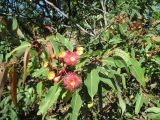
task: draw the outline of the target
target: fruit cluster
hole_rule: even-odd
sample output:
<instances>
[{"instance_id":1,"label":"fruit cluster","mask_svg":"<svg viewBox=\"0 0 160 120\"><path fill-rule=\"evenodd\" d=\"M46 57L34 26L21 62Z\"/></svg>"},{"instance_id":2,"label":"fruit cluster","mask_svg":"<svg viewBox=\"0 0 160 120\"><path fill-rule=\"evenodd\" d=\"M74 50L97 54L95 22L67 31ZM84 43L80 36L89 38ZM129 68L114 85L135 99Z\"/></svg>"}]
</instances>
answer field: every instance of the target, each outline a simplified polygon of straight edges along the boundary
<instances>
[{"instance_id":1,"label":"fruit cluster","mask_svg":"<svg viewBox=\"0 0 160 120\"><path fill-rule=\"evenodd\" d=\"M132 20L129 16L128 13L123 13L125 14L115 16L114 20L114 24L116 25L121 24L125 24L127 26L127 30L132 32L139 31L139 35L145 35L146 33L147 32L143 29L145 25L145 24L142 20L142 16L137 16L136 20Z\"/></svg>"}]
</instances>

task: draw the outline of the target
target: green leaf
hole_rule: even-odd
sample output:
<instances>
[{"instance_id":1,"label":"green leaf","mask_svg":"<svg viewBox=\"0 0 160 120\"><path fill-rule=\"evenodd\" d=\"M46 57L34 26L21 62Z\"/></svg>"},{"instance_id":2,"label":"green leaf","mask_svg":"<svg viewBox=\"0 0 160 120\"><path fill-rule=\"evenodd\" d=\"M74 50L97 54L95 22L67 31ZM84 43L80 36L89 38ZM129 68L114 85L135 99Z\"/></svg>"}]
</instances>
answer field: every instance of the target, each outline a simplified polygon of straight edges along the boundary
<instances>
[{"instance_id":1,"label":"green leaf","mask_svg":"<svg viewBox=\"0 0 160 120\"><path fill-rule=\"evenodd\" d=\"M3 54L0 54L0 63L1 65L4 58L2 57L4 57Z\"/></svg>"},{"instance_id":2,"label":"green leaf","mask_svg":"<svg viewBox=\"0 0 160 120\"><path fill-rule=\"evenodd\" d=\"M136 100L135 113L136 114L138 114L139 113L144 101L144 94L141 89L138 95L137 93Z\"/></svg>"},{"instance_id":3,"label":"green leaf","mask_svg":"<svg viewBox=\"0 0 160 120\"><path fill-rule=\"evenodd\" d=\"M40 98L42 95L42 86L43 86L42 82L39 82L36 87L37 93Z\"/></svg>"},{"instance_id":4,"label":"green leaf","mask_svg":"<svg viewBox=\"0 0 160 120\"><path fill-rule=\"evenodd\" d=\"M148 108L145 112L146 112L148 117L150 118L148 119L156 120L160 120L160 108L156 107L150 107L152 108Z\"/></svg>"},{"instance_id":5,"label":"green leaf","mask_svg":"<svg viewBox=\"0 0 160 120\"><path fill-rule=\"evenodd\" d=\"M116 62L115 63L118 68L122 68L127 67L127 65L124 60L118 57L114 57L114 61L112 62Z\"/></svg>"},{"instance_id":6,"label":"green leaf","mask_svg":"<svg viewBox=\"0 0 160 120\"><path fill-rule=\"evenodd\" d=\"M54 53L56 57L57 59L58 57L59 49L58 48L58 44L55 40L55 39L52 38L50 41L51 44L53 49L54 49Z\"/></svg>"},{"instance_id":7,"label":"green leaf","mask_svg":"<svg viewBox=\"0 0 160 120\"><path fill-rule=\"evenodd\" d=\"M18 23L16 17L13 17L12 25L12 29L15 30L17 29L18 25Z\"/></svg>"},{"instance_id":8,"label":"green leaf","mask_svg":"<svg viewBox=\"0 0 160 120\"><path fill-rule=\"evenodd\" d=\"M109 43L116 44L123 42L122 41L122 39L118 36L114 36L113 38L109 40Z\"/></svg>"},{"instance_id":9,"label":"green leaf","mask_svg":"<svg viewBox=\"0 0 160 120\"><path fill-rule=\"evenodd\" d=\"M66 47L69 51L73 51L73 46L71 42L70 42L68 38L66 38L60 34L58 32L56 36L57 37L59 42Z\"/></svg>"},{"instance_id":10,"label":"green leaf","mask_svg":"<svg viewBox=\"0 0 160 120\"><path fill-rule=\"evenodd\" d=\"M120 49L116 49L115 52L115 56L118 56L123 59L128 67L129 67L130 71L132 74L140 84L141 84L144 88L146 84L144 76L144 72L143 69L142 69L140 64L136 59L130 58L129 54L128 54Z\"/></svg>"},{"instance_id":11,"label":"green leaf","mask_svg":"<svg viewBox=\"0 0 160 120\"><path fill-rule=\"evenodd\" d=\"M160 57L158 56L154 56L152 59L152 61L156 62L159 66L160 64Z\"/></svg>"},{"instance_id":12,"label":"green leaf","mask_svg":"<svg viewBox=\"0 0 160 120\"><path fill-rule=\"evenodd\" d=\"M129 68L132 74L140 84L141 84L144 88L146 84L144 76L144 71L141 67L139 62L136 60L131 58L130 60L132 64L133 65L129 66Z\"/></svg>"},{"instance_id":13,"label":"green leaf","mask_svg":"<svg viewBox=\"0 0 160 120\"><path fill-rule=\"evenodd\" d=\"M157 113L148 113L147 115L149 119L154 120L160 120L160 113L155 114Z\"/></svg>"},{"instance_id":14,"label":"green leaf","mask_svg":"<svg viewBox=\"0 0 160 120\"><path fill-rule=\"evenodd\" d=\"M120 107L122 111L122 116L126 110L126 103L125 102L119 94L119 98L118 96L119 100L119 107Z\"/></svg>"},{"instance_id":15,"label":"green leaf","mask_svg":"<svg viewBox=\"0 0 160 120\"><path fill-rule=\"evenodd\" d=\"M125 61L128 66L131 65L130 58L129 54L120 49L116 48L118 49L115 49L115 56L117 56L121 58Z\"/></svg>"},{"instance_id":16,"label":"green leaf","mask_svg":"<svg viewBox=\"0 0 160 120\"><path fill-rule=\"evenodd\" d=\"M104 40L105 41L109 41L110 35L109 31L104 31L106 32L102 32L101 35L101 36Z\"/></svg>"},{"instance_id":17,"label":"green leaf","mask_svg":"<svg viewBox=\"0 0 160 120\"><path fill-rule=\"evenodd\" d=\"M119 24L119 29L122 35L123 34L127 32L127 28L126 24Z\"/></svg>"},{"instance_id":18,"label":"green leaf","mask_svg":"<svg viewBox=\"0 0 160 120\"><path fill-rule=\"evenodd\" d=\"M27 42L22 42L20 46L16 47L16 48L6 55L6 61L8 61L8 60L11 56L13 54L17 57L19 58L20 57L23 55L27 48L31 47L31 44Z\"/></svg>"},{"instance_id":19,"label":"green leaf","mask_svg":"<svg viewBox=\"0 0 160 120\"><path fill-rule=\"evenodd\" d=\"M39 68L41 69L37 69L33 72L32 76L35 77L39 77L40 79L40 77L44 78L48 78L47 77L49 70L48 68Z\"/></svg>"},{"instance_id":20,"label":"green leaf","mask_svg":"<svg viewBox=\"0 0 160 120\"><path fill-rule=\"evenodd\" d=\"M111 79L100 77L100 80L109 86L114 90L115 90L115 87Z\"/></svg>"},{"instance_id":21,"label":"green leaf","mask_svg":"<svg viewBox=\"0 0 160 120\"><path fill-rule=\"evenodd\" d=\"M93 69L87 76L87 78L84 83L85 83L86 86L89 94L92 100L93 100L94 95L96 94L98 89L98 85L100 80L98 73L99 71L97 69Z\"/></svg>"},{"instance_id":22,"label":"green leaf","mask_svg":"<svg viewBox=\"0 0 160 120\"><path fill-rule=\"evenodd\" d=\"M17 34L19 37L20 38L25 38L25 37L20 28L17 29Z\"/></svg>"},{"instance_id":23,"label":"green leaf","mask_svg":"<svg viewBox=\"0 0 160 120\"><path fill-rule=\"evenodd\" d=\"M61 88L60 86L59 88L59 84L55 84L57 85L52 86L49 90L47 94L46 93L44 100L43 98L40 104L39 109L39 110L37 114L38 115L42 114L44 117L44 115L48 110L51 106L52 107L55 102L58 98L62 89Z\"/></svg>"},{"instance_id":24,"label":"green leaf","mask_svg":"<svg viewBox=\"0 0 160 120\"><path fill-rule=\"evenodd\" d=\"M116 67L114 60L112 57L107 57L102 59L103 67L105 65L109 65L115 67Z\"/></svg>"},{"instance_id":25,"label":"green leaf","mask_svg":"<svg viewBox=\"0 0 160 120\"><path fill-rule=\"evenodd\" d=\"M156 107L150 107L152 108L148 108L145 112L150 113L148 112L156 113L160 113L160 108Z\"/></svg>"},{"instance_id":26,"label":"green leaf","mask_svg":"<svg viewBox=\"0 0 160 120\"><path fill-rule=\"evenodd\" d=\"M80 109L82 105L82 101L80 95L79 96L78 91L76 91L73 96L71 103L72 111L71 118L69 119L73 120L77 120L77 119L79 112Z\"/></svg>"},{"instance_id":27,"label":"green leaf","mask_svg":"<svg viewBox=\"0 0 160 120\"><path fill-rule=\"evenodd\" d=\"M62 97L63 102L67 103L70 99L72 97L72 93L68 91L67 91L63 93L61 97Z\"/></svg>"},{"instance_id":28,"label":"green leaf","mask_svg":"<svg viewBox=\"0 0 160 120\"><path fill-rule=\"evenodd\" d=\"M124 75L120 76L123 78L121 78L122 80L122 84L124 89L126 89L126 80Z\"/></svg>"}]
</instances>

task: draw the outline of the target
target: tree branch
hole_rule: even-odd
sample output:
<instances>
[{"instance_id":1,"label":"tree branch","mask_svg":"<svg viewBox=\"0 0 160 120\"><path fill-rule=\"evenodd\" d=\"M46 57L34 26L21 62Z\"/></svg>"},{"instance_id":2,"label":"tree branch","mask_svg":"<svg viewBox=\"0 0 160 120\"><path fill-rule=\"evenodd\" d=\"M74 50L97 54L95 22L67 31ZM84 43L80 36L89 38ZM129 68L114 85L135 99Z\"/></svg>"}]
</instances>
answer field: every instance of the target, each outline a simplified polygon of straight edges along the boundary
<instances>
[{"instance_id":1,"label":"tree branch","mask_svg":"<svg viewBox=\"0 0 160 120\"><path fill-rule=\"evenodd\" d=\"M103 11L104 14L103 15L105 26L106 28L107 24L106 13L107 13L106 10L106 0L100 0L100 1Z\"/></svg>"},{"instance_id":2,"label":"tree branch","mask_svg":"<svg viewBox=\"0 0 160 120\"><path fill-rule=\"evenodd\" d=\"M63 12L57 7L52 3L47 0L44 1L51 6L62 15L67 18L68 18L68 15Z\"/></svg>"},{"instance_id":3,"label":"tree branch","mask_svg":"<svg viewBox=\"0 0 160 120\"><path fill-rule=\"evenodd\" d=\"M64 16L64 17L69 18L68 15L63 12L52 3L47 0L45 0L46 3L50 5L57 11ZM91 36L95 36L93 33L89 32L82 27L78 24L76 24L77 27L85 33L91 35Z\"/></svg>"},{"instance_id":4,"label":"tree branch","mask_svg":"<svg viewBox=\"0 0 160 120\"><path fill-rule=\"evenodd\" d=\"M89 32L82 27L78 24L76 24L77 27L84 32L92 36L96 36L95 35Z\"/></svg>"}]
</instances>

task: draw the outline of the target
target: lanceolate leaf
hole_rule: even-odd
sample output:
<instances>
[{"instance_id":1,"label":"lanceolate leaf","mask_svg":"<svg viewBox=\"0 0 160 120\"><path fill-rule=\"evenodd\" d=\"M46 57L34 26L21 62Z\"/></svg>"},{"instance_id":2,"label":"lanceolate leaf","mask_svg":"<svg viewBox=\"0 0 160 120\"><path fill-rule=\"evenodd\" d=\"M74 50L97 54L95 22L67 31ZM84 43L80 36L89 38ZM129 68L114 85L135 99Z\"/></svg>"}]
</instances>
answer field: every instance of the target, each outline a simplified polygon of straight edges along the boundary
<instances>
[{"instance_id":1,"label":"lanceolate leaf","mask_svg":"<svg viewBox=\"0 0 160 120\"><path fill-rule=\"evenodd\" d=\"M111 80L111 79L100 77L100 80L109 86L114 90L115 90L115 87L112 81Z\"/></svg>"},{"instance_id":2,"label":"lanceolate leaf","mask_svg":"<svg viewBox=\"0 0 160 120\"><path fill-rule=\"evenodd\" d=\"M43 67L39 69L35 69L35 70L32 75L34 77L36 77L47 78L47 77L49 70L48 68L43 68Z\"/></svg>"},{"instance_id":3,"label":"lanceolate leaf","mask_svg":"<svg viewBox=\"0 0 160 120\"><path fill-rule=\"evenodd\" d=\"M136 100L135 113L136 114L138 114L139 113L144 101L144 94L141 89L138 95L137 93Z\"/></svg>"},{"instance_id":4,"label":"lanceolate leaf","mask_svg":"<svg viewBox=\"0 0 160 120\"><path fill-rule=\"evenodd\" d=\"M144 72L140 65L140 64L136 59L132 58L130 58L129 54L128 54L120 49L116 49L115 52L115 56L117 56L123 59L129 68L132 74L140 84L144 87L145 87L146 83L145 84Z\"/></svg>"},{"instance_id":5,"label":"lanceolate leaf","mask_svg":"<svg viewBox=\"0 0 160 120\"><path fill-rule=\"evenodd\" d=\"M122 59L118 57L114 57L113 63L114 62L118 68L120 68L127 67L127 66L126 62Z\"/></svg>"},{"instance_id":6,"label":"lanceolate leaf","mask_svg":"<svg viewBox=\"0 0 160 120\"><path fill-rule=\"evenodd\" d=\"M31 47L30 47L26 49L23 60L24 64L23 62L23 73L24 71L23 76L23 86L26 79L27 72L27 68L29 57L29 52Z\"/></svg>"},{"instance_id":7,"label":"lanceolate leaf","mask_svg":"<svg viewBox=\"0 0 160 120\"><path fill-rule=\"evenodd\" d=\"M4 86L5 82L7 78L7 71L8 73L7 65L5 63L1 65L0 68L0 98L1 98Z\"/></svg>"},{"instance_id":8,"label":"lanceolate leaf","mask_svg":"<svg viewBox=\"0 0 160 120\"><path fill-rule=\"evenodd\" d=\"M12 28L13 30L17 29L18 25L16 17L13 17L12 26Z\"/></svg>"},{"instance_id":9,"label":"lanceolate leaf","mask_svg":"<svg viewBox=\"0 0 160 120\"><path fill-rule=\"evenodd\" d=\"M152 108L148 108L145 112L146 112L149 119L156 120L160 120L160 108L158 107L150 107Z\"/></svg>"},{"instance_id":10,"label":"lanceolate leaf","mask_svg":"<svg viewBox=\"0 0 160 120\"><path fill-rule=\"evenodd\" d=\"M12 56L10 55L15 54L16 57L21 57L23 55L27 48L31 47L31 44L27 42L22 42L21 45L16 48L6 55L6 61L8 61L8 59Z\"/></svg>"},{"instance_id":11,"label":"lanceolate leaf","mask_svg":"<svg viewBox=\"0 0 160 120\"><path fill-rule=\"evenodd\" d=\"M71 42L70 42L68 38L66 38L60 34L59 33L55 36L59 39L57 40L68 49L71 51L73 51L73 46Z\"/></svg>"},{"instance_id":12,"label":"lanceolate leaf","mask_svg":"<svg viewBox=\"0 0 160 120\"><path fill-rule=\"evenodd\" d=\"M59 88L59 84L55 84L57 85L52 86L49 90L47 94L46 93L44 100L43 98L40 104L39 109L39 110L37 114L40 115L40 114L45 115L45 114L48 110L49 108L53 106L54 103L58 98L62 89L61 88L60 86Z\"/></svg>"},{"instance_id":13,"label":"lanceolate leaf","mask_svg":"<svg viewBox=\"0 0 160 120\"><path fill-rule=\"evenodd\" d=\"M15 64L13 64L9 74L10 74L10 86L11 88L10 89L12 101L13 101L14 105L17 105L17 82L16 77L15 73L16 75L15 70Z\"/></svg>"},{"instance_id":14,"label":"lanceolate leaf","mask_svg":"<svg viewBox=\"0 0 160 120\"><path fill-rule=\"evenodd\" d=\"M150 107L152 108L148 108L145 112L150 113L148 112L156 113L160 113L160 108L158 107Z\"/></svg>"},{"instance_id":15,"label":"lanceolate leaf","mask_svg":"<svg viewBox=\"0 0 160 120\"><path fill-rule=\"evenodd\" d=\"M124 75L121 76L123 88L126 89L126 79Z\"/></svg>"},{"instance_id":16,"label":"lanceolate leaf","mask_svg":"<svg viewBox=\"0 0 160 120\"><path fill-rule=\"evenodd\" d=\"M151 113L153 112L147 114L147 115L150 120L160 120L160 113Z\"/></svg>"},{"instance_id":17,"label":"lanceolate leaf","mask_svg":"<svg viewBox=\"0 0 160 120\"><path fill-rule=\"evenodd\" d=\"M132 63L131 67L130 65L129 68L132 74L140 84L141 84L144 88L146 84L144 76L144 72L140 65L140 64L137 60L133 59L130 59Z\"/></svg>"},{"instance_id":18,"label":"lanceolate leaf","mask_svg":"<svg viewBox=\"0 0 160 120\"><path fill-rule=\"evenodd\" d=\"M39 82L36 87L37 93L40 98L42 95L42 91L43 83L41 82Z\"/></svg>"},{"instance_id":19,"label":"lanceolate leaf","mask_svg":"<svg viewBox=\"0 0 160 120\"><path fill-rule=\"evenodd\" d=\"M85 84L87 88L89 94L92 99L92 101L95 94L96 94L98 89L98 85L100 80L98 73L98 70L97 69L93 69L88 75L86 81L85 79Z\"/></svg>"},{"instance_id":20,"label":"lanceolate leaf","mask_svg":"<svg viewBox=\"0 0 160 120\"><path fill-rule=\"evenodd\" d=\"M79 112L80 109L82 105L82 101L80 96L77 90L74 94L74 95L71 102L72 112L71 116L71 120L77 120L77 119Z\"/></svg>"},{"instance_id":21,"label":"lanceolate leaf","mask_svg":"<svg viewBox=\"0 0 160 120\"><path fill-rule=\"evenodd\" d=\"M19 37L24 39L25 37L20 28L17 29L17 34Z\"/></svg>"},{"instance_id":22,"label":"lanceolate leaf","mask_svg":"<svg viewBox=\"0 0 160 120\"><path fill-rule=\"evenodd\" d=\"M112 57L107 57L102 60L103 65L108 65L116 67L114 60Z\"/></svg>"},{"instance_id":23,"label":"lanceolate leaf","mask_svg":"<svg viewBox=\"0 0 160 120\"><path fill-rule=\"evenodd\" d=\"M115 56L117 56L121 58L125 61L128 66L131 65L130 58L129 54L122 50L117 48L116 50L115 48Z\"/></svg>"},{"instance_id":24,"label":"lanceolate leaf","mask_svg":"<svg viewBox=\"0 0 160 120\"><path fill-rule=\"evenodd\" d=\"M121 95L118 95L119 101L119 107L120 107L122 111L122 116L125 111L126 109L126 104L124 100L123 100Z\"/></svg>"},{"instance_id":25,"label":"lanceolate leaf","mask_svg":"<svg viewBox=\"0 0 160 120\"><path fill-rule=\"evenodd\" d=\"M58 56L59 51L58 44L54 39L53 39L50 40L51 45L54 50L54 53L57 58Z\"/></svg>"}]
</instances>

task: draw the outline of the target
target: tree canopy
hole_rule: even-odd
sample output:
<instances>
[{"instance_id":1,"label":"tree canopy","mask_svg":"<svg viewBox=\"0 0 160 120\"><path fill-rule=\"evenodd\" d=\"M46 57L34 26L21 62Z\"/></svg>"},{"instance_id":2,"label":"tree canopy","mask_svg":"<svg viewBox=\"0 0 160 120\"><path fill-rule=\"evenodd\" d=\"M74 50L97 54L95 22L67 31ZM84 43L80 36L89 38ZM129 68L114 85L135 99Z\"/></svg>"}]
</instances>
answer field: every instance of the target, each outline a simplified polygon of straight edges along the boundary
<instances>
[{"instance_id":1,"label":"tree canopy","mask_svg":"<svg viewBox=\"0 0 160 120\"><path fill-rule=\"evenodd\" d=\"M73 120L80 119L80 120L93 119L103 120L108 119L149 119L158 120L160 115L159 103L160 79L160 72L159 68L160 62L160 2L157 0L1 0L0 3L0 90L0 119L69 119Z\"/></svg>"}]
</instances>

